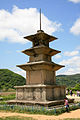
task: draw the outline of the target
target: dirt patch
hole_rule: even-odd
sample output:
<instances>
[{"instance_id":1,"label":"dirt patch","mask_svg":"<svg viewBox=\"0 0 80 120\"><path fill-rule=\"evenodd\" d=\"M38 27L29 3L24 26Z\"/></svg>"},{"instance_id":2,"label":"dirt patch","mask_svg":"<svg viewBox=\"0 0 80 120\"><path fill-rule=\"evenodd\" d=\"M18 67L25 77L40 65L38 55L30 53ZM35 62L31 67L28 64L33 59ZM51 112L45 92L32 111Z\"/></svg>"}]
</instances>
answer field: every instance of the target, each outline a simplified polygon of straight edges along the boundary
<instances>
[{"instance_id":1,"label":"dirt patch","mask_svg":"<svg viewBox=\"0 0 80 120\"><path fill-rule=\"evenodd\" d=\"M16 94L16 92L0 92L0 95L4 95L5 97L5 95Z\"/></svg>"},{"instance_id":2,"label":"dirt patch","mask_svg":"<svg viewBox=\"0 0 80 120\"><path fill-rule=\"evenodd\" d=\"M56 116L52 115L53 116L42 115L38 115L28 114L18 113L4 112L0 112L0 117L4 117L15 116L27 117L31 117L38 120L54 120L63 119L64 120L64 118L80 118L80 109L74 111L72 111L69 113L64 113L60 115Z\"/></svg>"}]
</instances>

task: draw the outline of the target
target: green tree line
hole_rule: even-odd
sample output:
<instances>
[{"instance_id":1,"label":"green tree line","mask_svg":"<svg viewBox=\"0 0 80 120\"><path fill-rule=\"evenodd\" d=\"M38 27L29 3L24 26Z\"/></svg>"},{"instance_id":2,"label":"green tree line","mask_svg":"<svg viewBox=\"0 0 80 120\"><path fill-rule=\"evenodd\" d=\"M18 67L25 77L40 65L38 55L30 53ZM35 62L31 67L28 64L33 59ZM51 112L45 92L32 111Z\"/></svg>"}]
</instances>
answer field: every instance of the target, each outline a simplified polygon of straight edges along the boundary
<instances>
[{"instance_id":1,"label":"green tree line","mask_svg":"<svg viewBox=\"0 0 80 120\"><path fill-rule=\"evenodd\" d=\"M7 69L0 69L0 89L6 89L6 90L11 88L12 90L14 87L15 86L19 86L27 84L26 83L26 79L20 75L11 71ZM56 83L59 85L66 85L66 87L71 87L75 89L76 90L80 90L80 74L77 74L73 75L60 75L56 76Z\"/></svg>"},{"instance_id":2,"label":"green tree line","mask_svg":"<svg viewBox=\"0 0 80 120\"><path fill-rule=\"evenodd\" d=\"M60 85L66 85L66 87L71 88L73 88L75 90L80 90L80 74L76 74L72 75L60 75L56 76L56 83Z\"/></svg>"},{"instance_id":3,"label":"green tree line","mask_svg":"<svg viewBox=\"0 0 80 120\"><path fill-rule=\"evenodd\" d=\"M7 69L0 69L0 89L13 89L15 85L16 86L24 85L26 82L25 78L18 74L11 71Z\"/></svg>"}]
</instances>

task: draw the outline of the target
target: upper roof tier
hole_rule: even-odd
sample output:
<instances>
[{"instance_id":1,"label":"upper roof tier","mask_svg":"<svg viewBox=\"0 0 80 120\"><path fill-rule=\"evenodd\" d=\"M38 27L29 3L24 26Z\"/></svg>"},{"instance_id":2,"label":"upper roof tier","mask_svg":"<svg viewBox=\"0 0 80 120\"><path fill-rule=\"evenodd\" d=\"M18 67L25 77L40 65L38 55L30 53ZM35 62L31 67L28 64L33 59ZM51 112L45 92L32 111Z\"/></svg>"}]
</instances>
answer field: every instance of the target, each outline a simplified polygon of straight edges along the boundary
<instances>
[{"instance_id":1,"label":"upper roof tier","mask_svg":"<svg viewBox=\"0 0 80 120\"><path fill-rule=\"evenodd\" d=\"M24 50L21 52L23 53L30 56L33 56L37 54L37 55L40 54L44 54L52 56L58 54L56 53L60 53L62 51L55 50L46 46L42 45L40 46L32 47L32 48Z\"/></svg>"},{"instance_id":2,"label":"upper roof tier","mask_svg":"<svg viewBox=\"0 0 80 120\"><path fill-rule=\"evenodd\" d=\"M49 46L49 42L50 42L57 39L56 37L49 35L42 30L38 30L36 34L28 36L25 36L24 38L29 40L33 42L33 47L36 46L42 45Z\"/></svg>"}]
</instances>

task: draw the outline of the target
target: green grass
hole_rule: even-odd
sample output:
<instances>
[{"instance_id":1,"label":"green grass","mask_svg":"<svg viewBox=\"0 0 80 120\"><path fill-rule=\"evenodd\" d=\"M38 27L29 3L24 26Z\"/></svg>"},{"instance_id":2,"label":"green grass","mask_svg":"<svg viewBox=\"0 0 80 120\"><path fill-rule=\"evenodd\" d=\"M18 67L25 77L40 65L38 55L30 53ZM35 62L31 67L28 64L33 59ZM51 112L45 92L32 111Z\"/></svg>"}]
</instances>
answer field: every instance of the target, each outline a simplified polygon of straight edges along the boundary
<instances>
[{"instance_id":1,"label":"green grass","mask_svg":"<svg viewBox=\"0 0 80 120\"><path fill-rule=\"evenodd\" d=\"M0 120L37 120L30 117L22 117L14 116L16 117L12 117L0 118Z\"/></svg>"},{"instance_id":2,"label":"green grass","mask_svg":"<svg viewBox=\"0 0 80 120\"><path fill-rule=\"evenodd\" d=\"M11 95L3 96L2 97L4 101L9 100L15 99L15 96L17 95L13 94L9 94Z\"/></svg>"},{"instance_id":3,"label":"green grass","mask_svg":"<svg viewBox=\"0 0 80 120\"><path fill-rule=\"evenodd\" d=\"M38 114L51 115L58 115L63 113L66 112L66 109L63 107L59 109L54 109L56 108L49 110L44 107L38 108L40 107L35 107L21 106L16 106L12 105L10 106L6 104L0 106L0 111L8 111L12 112L23 113L34 114ZM74 105L70 107L69 110L70 111L78 109L80 109L80 106L78 105L74 106L76 105Z\"/></svg>"},{"instance_id":4,"label":"green grass","mask_svg":"<svg viewBox=\"0 0 80 120\"><path fill-rule=\"evenodd\" d=\"M6 102L6 101L15 99L16 95L14 94L10 94L8 95L0 95L0 98L2 98L2 100L0 100L0 105L8 104Z\"/></svg>"},{"instance_id":5,"label":"green grass","mask_svg":"<svg viewBox=\"0 0 80 120\"><path fill-rule=\"evenodd\" d=\"M15 99L16 95L14 94L11 94L7 95L0 95L0 99L1 98L3 99L0 101L5 101Z\"/></svg>"},{"instance_id":6,"label":"green grass","mask_svg":"<svg viewBox=\"0 0 80 120\"><path fill-rule=\"evenodd\" d=\"M33 106L29 107L31 106L28 106L24 105L26 106L20 105L22 106L13 105L9 105L5 102L8 100L15 98L15 94L11 94L7 96L4 96L3 101L0 101L0 111L3 110L4 111L8 111L22 113L37 114L53 115L58 115L63 113L67 111L66 110L65 107L64 107L57 109L56 108L50 109L50 110L44 107L37 106ZM75 104L69 107L69 111L76 110L76 109L80 109L80 103L76 104L78 105Z\"/></svg>"}]
</instances>

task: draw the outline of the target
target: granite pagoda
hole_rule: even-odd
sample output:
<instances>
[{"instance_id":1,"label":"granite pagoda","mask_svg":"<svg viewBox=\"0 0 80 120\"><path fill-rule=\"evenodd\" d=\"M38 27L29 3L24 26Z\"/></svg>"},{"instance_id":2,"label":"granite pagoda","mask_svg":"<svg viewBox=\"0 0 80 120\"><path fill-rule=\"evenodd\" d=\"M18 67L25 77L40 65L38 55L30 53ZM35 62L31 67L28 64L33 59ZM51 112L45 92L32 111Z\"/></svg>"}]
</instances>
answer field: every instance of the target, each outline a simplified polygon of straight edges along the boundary
<instances>
[{"instance_id":1,"label":"granite pagoda","mask_svg":"<svg viewBox=\"0 0 80 120\"><path fill-rule=\"evenodd\" d=\"M23 38L32 42L32 47L29 49L23 50L22 53L29 56L29 61L27 63L20 65L18 65L16 66L26 71L26 85L22 86L15 86L16 90L16 99L12 101L9 102L13 103L22 104L31 105L35 105L50 106L58 104L60 104L62 100L62 103L66 95L65 94L65 86L61 86L56 84L56 71L60 69L65 66L63 66L55 63L51 60L51 57L61 52L61 51L56 50L49 47L49 43L57 39L56 37L49 35L42 30L40 26L40 30L38 30L36 34L27 36L26 36Z\"/></svg>"}]
</instances>

